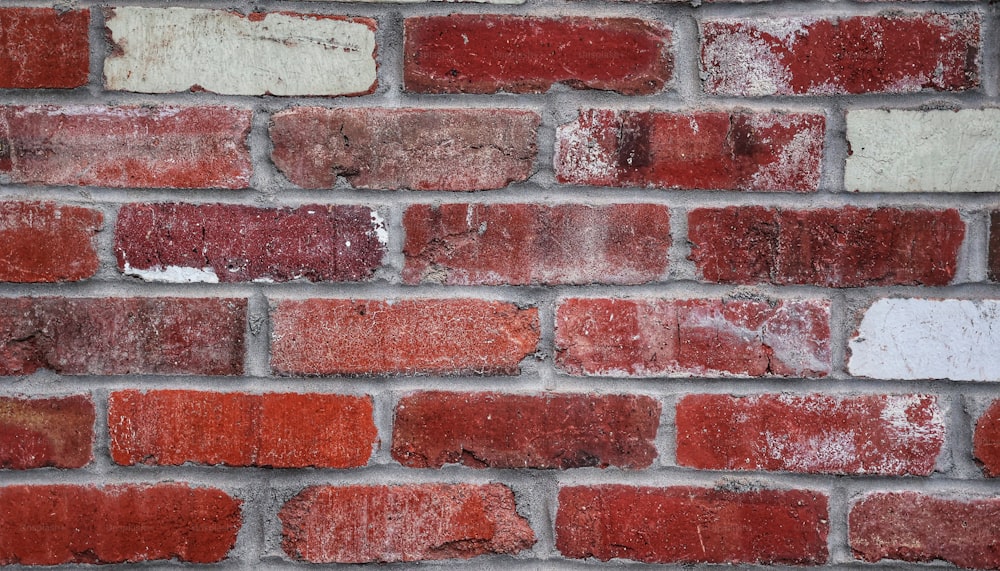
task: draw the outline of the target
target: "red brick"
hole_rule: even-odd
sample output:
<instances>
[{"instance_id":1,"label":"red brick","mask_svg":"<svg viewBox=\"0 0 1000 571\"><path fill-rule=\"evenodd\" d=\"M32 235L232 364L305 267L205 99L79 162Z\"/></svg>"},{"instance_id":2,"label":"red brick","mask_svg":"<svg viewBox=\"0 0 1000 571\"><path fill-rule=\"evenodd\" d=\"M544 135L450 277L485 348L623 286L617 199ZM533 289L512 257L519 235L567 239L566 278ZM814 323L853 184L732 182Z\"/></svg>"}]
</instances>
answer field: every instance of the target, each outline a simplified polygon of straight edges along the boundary
<instances>
[{"instance_id":1,"label":"red brick","mask_svg":"<svg viewBox=\"0 0 1000 571\"><path fill-rule=\"evenodd\" d=\"M69 375L163 374L238 375L243 373L245 323L247 303L245 299L172 298L73 298L42 297L38 298L0 298L0 375L28 375L42 368Z\"/></svg>"},{"instance_id":2,"label":"red brick","mask_svg":"<svg viewBox=\"0 0 1000 571\"><path fill-rule=\"evenodd\" d=\"M47 202L0 202L0 243L4 244L0 259L0 281L27 283L32 282L53 282L82 280L93 276L100 267L93 239L103 224L103 214L96 210Z\"/></svg>"},{"instance_id":3,"label":"red brick","mask_svg":"<svg viewBox=\"0 0 1000 571\"><path fill-rule=\"evenodd\" d=\"M179 465L189 462L201 464L287 468L317 467L326 468L348 468L366 465L378 436L373 419L371 398L325 394L268 394L222 393L179 390L162 390L143 393L133 390L112 392L109 401L110 450L113 460L119 464Z\"/></svg>"},{"instance_id":4,"label":"red brick","mask_svg":"<svg viewBox=\"0 0 1000 571\"><path fill-rule=\"evenodd\" d=\"M92 459L95 413L94 405L89 396L77 395L75 396L31 399L10 397L0 397L0 468L21 470L40 467L79 468L89 464Z\"/></svg>"},{"instance_id":5,"label":"red brick","mask_svg":"<svg viewBox=\"0 0 1000 571\"><path fill-rule=\"evenodd\" d=\"M89 72L89 50L88 30L90 13L88 9L59 11L51 8L0 8L0 74L0 88L38 89L43 88L75 88L87 84Z\"/></svg>"},{"instance_id":6,"label":"red brick","mask_svg":"<svg viewBox=\"0 0 1000 571\"><path fill-rule=\"evenodd\" d=\"M608 395L598 396L577 394L511 395L492 393L462 393L422 392L402 398L397 406L392 445L392 456L405 466L416 468L439 468L448 463L459 463L478 468L574 468L587 466L637 468L649 467L657 454L654 441L659 423L660 405L654 398L635 395Z\"/></svg>"},{"instance_id":7,"label":"red brick","mask_svg":"<svg viewBox=\"0 0 1000 571\"><path fill-rule=\"evenodd\" d=\"M984 569L1000 569L1000 536L997 532L997 523L1000 519L1000 498L971 500L939 498L912 492L872 494L852 506L849 516L849 542L856 558L872 562L884 559L896 559L912 562L945 560L961 567Z\"/></svg>"},{"instance_id":8,"label":"red brick","mask_svg":"<svg viewBox=\"0 0 1000 571\"><path fill-rule=\"evenodd\" d=\"M251 114L249 110L221 107L172 107L24 106L2 106L0 110L0 171L10 182L34 185L83 185L136 188L246 188L249 184L251 168L246 139L249 133Z\"/></svg>"},{"instance_id":9,"label":"red brick","mask_svg":"<svg viewBox=\"0 0 1000 571\"><path fill-rule=\"evenodd\" d=\"M535 536L527 521L517 513L513 492L501 484L475 485L428 484L391 486L320 486L308 488L286 503L279 515L283 523L283 549L294 559L317 563L355 563L433 560L455 558L466 559L485 554L515 554L535 544Z\"/></svg>"},{"instance_id":10,"label":"red brick","mask_svg":"<svg viewBox=\"0 0 1000 571\"><path fill-rule=\"evenodd\" d=\"M704 21L701 26L702 46L701 57L706 91L713 94L752 96L770 95L890 93L917 92L926 89L941 91L962 91L979 86L980 15L970 12L962 14L889 14L835 18L801 18L718 20ZM910 45L915 49L899 49Z\"/></svg>"},{"instance_id":11,"label":"red brick","mask_svg":"<svg viewBox=\"0 0 1000 571\"><path fill-rule=\"evenodd\" d=\"M582 110L576 122L558 126L555 155L556 178L562 183L598 186L760 191L815 191L818 187L826 118L817 114L739 112L702 112L686 113L597 110Z\"/></svg>"},{"instance_id":12,"label":"red brick","mask_svg":"<svg viewBox=\"0 0 1000 571\"><path fill-rule=\"evenodd\" d=\"M386 247L378 235L386 231L377 214L368 207L307 205L296 208L257 208L248 206L217 204L126 204L119 212L116 229L115 248L119 269L127 274L136 273L148 279L171 281L178 279L169 274L173 268L202 270L204 281L233 282L259 280L282 282L301 278L313 281L344 281L369 279L380 264Z\"/></svg>"},{"instance_id":13,"label":"red brick","mask_svg":"<svg viewBox=\"0 0 1000 571\"><path fill-rule=\"evenodd\" d=\"M615 558L629 559L650 563L693 563L822 564L828 557L826 540L828 532L827 497L817 493L803 490L767 490L744 492L691 487L651 488L605 485L590 487L563 487L559 493L559 507L556 519L556 547L564 556L577 559L595 557L603 561Z\"/></svg>"},{"instance_id":14,"label":"red brick","mask_svg":"<svg viewBox=\"0 0 1000 571\"><path fill-rule=\"evenodd\" d=\"M596 283L637 284L658 280L666 271L670 244L669 208L651 204L620 204L611 206L512 204L446 204L441 206L413 205L406 210L403 221L406 237L404 248L406 259L403 275L404 283L437 282L466 285L481 284L491 285L580 284Z\"/></svg>"},{"instance_id":15,"label":"red brick","mask_svg":"<svg viewBox=\"0 0 1000 571\"><path fill-rule=\"evenodd\" d=\"M965 226L956 210L903 210L891 208L864 209L850 206L836 209L792 210L749 206L745 207L703 208L691 211L688 218L689 240L692 244L691 256L702 278L709 282L744 284L768 283L779 284L805 284L829 287L858 287L880 285L948 285L955 275L958 253L965 235Z\"/></svg>"},{"instance_id":16,"label":"red brick","mask_svg":"<svg viewBox=\"0 0 1000 571\"><path fill-rule=\"evenodd\" d=\"M640 95L658 92L671 80L673 67L670 30L656 23L632 18L589 18L579 17L547 18L494 15L453 14L446 16L410 18L405 21L404 65L404 82L406 90L423 93L538 93L547 91L558 82L574 88L610 90L629 95Z\"/></svg>"},{"instance_id":17,"label":"red brick","mask_svg":"<svg viewBox=\"0 0 1000 571\"><path fill-rule=\"evenodd\" d=\"M798 396L770 394L738 398L727 395L688 395L678 402L676 413L677 464L700 469L729 470L777 470L807 473L902 475L931 475L944 442L945 424L935 397L919 395L870 395L842 397L817 394Z\"/></svg>"},{"instance_id":18,"label":"red brick","mask_svg":"<svg viewBox=\"0 0 1000 571\"><path fill-rule=\"evenodd\" d=\"M305 188L332 188L340 175L357 188L466 191L495 189L526 180L531 173L536 151L536 132L541 118L533 112L510 109L350 109L296 108L277 113L272 118L270 134L274 147L271 160L292 183Z\"/></svg>"},{"instance_id":19,"label":"red brick","mask_svg":"<svg viewBox=\"0 0 1000 571\"><path fill-rule=\"evenodd\" d=\"M0 564L51 565L66 563L115 563L173 559L187 562L206 563L221 561L234 545L241 524L240 501L212 488L192 488L186 485L169 483L152 485L120 485L101 488L71 485L36 485L0 487L0 511L4 516L0 521Z\"/></svg>"},{"instance_id":20,"label":"red brick","mask_svg":"<svg viewBox=\"0 0 1000 571\"><path fill-rule=\"evenodd\" d=\"M979 418L975 426L974 441L974 456L982 465L984 473L989 477L1000 477L1000 400L996 400L990 406Z\"/></svg>"},{"instance_id":21,"label":"red brick","mask_svg":"<svg viewBox=\"0 0 1000 571\"><path fill-rule=\"evenodd\" d=\"M534 352L539 340L538 309L520 309L511 303L466 299L420 299L393 301L336 299L311 299L300 301L280 301L272 312L272 367L280 374L316 375L366 375L432 373L449 374L517 374L521 360Z\"/></svg>"},{"instance_id":22,"label":"red brick","mask_svg":"<svg viewBox=\"0 0 1000 571\"><path fill-rule=\"evenodd\" d=\"M989 256L988 269L989 278L994 281L1000 281L1000 211L992 211L990 219L990 233L988 245Z\"/></svg>"},{"instance_id":23,"label":"red brick","mask_svg":"<svg viewBox=\"0 0 1000 571\"><path fill-rule=\"evenodd\" d=\"M573 375L597 375L647 377L672 376L791 376L822 377L830 372L830 309L828 301L815 300L756 301L696 299L682 300L655 299L645 300L575 298L562 301L557 310L555 343L557 367Z\"/></svg>"}]
</instances>

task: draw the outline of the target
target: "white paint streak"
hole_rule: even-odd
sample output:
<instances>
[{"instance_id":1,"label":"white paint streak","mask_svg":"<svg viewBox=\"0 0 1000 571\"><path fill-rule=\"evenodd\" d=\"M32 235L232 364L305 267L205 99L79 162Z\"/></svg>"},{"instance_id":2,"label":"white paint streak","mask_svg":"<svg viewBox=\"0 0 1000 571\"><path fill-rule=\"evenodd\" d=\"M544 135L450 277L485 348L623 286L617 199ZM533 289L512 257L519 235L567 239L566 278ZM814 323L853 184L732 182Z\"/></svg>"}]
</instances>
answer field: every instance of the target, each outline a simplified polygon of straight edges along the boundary
<instances>
[{"instance_id":1,"label":"white paint streak","mask_svg":"<svg viewBox=\"0 0 1000 571\"><path fill-rule=\"evenodd\" d=\"M387 232L384 220L376 210L371 210L371 217L372 229L368 231L368 236L374 236L385 247L388 243L388 232Z\"/></svg>"},{"instance_id":2,"label":"white paint streak","mask_svg":"<svg viewBox=\"0 0 1000 571\"><path fill-rule=\"evenodd\" d=\"M143 269L132 268L127 262L123 270L123 274L138 277L147 282L184 283L219 283L219 279L211 267L206 267L202 269L178 266L169 266L157 268Z\"/></svg>"}]
</instances>

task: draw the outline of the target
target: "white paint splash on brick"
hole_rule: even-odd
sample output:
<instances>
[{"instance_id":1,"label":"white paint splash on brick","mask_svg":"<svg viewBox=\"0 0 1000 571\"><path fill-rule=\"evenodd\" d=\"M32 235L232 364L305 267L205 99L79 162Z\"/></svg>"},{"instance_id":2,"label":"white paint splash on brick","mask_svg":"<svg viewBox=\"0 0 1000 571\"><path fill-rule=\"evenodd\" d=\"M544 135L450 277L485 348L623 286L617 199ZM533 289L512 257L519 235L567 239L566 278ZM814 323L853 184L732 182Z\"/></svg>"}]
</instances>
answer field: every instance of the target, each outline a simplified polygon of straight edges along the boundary
<instances>
[{"instance_id":1,"label":"white paint splash on brick","mask_svg":"<svg viewBox=\"0 0 1000 571\"><path fill-rule=\"evenodd\" d=\"M554 157L555 163L554 167L557 173L565 182L572 183L602 185L610 185L614 183L617 169L609 152L600 144L598 136L603 128L600 122L598 111L582 112L574 122L557 126Z\"/></svg>"},{"instance_id":2,"label":"white paint splash on brick","mask_svg":"<svg viewBox=\"0 0 1000 571\"><path fill-rule=\"evenodd\" d=\"M138 277L147 282L182 283L219 283L218 276L210 266L202 269L172 265L158 268L142 269L133 268L127 262L123 269L123 274Z\"/></svg>"},{"instance_id":3,"label":"white paint splash on brick","mask_svg":"<svg viewBox=\"0 0 1000 571\"><path fill-rule=\"evenodd\" d=\"M385 247L388 243L388 234L384 220L376 210L370 210L372 228L368 233L369 236L374 236Z\"/></svg>"},{"instance_id":4,"label":"white paint splash on brick","mask_svg":"<svg viewBox=\"0 0 1000 571\"><path fill-rule=\"evenodd\" d=\"M756 97L790 92L790 75L778 56L765 41L746 32L738 33L720 34L704 45L702 58L706 80L706 89L715 93ZM785 30L785 34L793 32Z\"/></svg>"}]
</instances>

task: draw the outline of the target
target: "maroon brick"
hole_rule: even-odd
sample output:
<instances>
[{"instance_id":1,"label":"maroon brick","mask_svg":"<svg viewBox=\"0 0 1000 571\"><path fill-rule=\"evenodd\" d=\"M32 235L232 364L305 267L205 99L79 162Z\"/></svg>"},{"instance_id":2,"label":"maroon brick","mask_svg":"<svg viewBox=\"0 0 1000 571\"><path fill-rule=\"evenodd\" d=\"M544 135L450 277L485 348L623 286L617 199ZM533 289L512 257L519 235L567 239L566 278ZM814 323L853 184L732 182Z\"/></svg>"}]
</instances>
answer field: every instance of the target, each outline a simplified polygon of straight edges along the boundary
<instances>
[{"instance_id":1,"label":"maroon brick","mask_svg":"<svg viewBox=\"0 0 1000 571\"><path fill-rule=\"evenodd\" d=\"M99 267L99 263L93 239L103 224L103 215L100 211L73 206L59 205L52 202L0 202L0 241L3 245L3 250L0 254L0 281L27 283L32 282L53 282L82 280L94 275Z\"/></svg>"},{"instance_id":2,"label":"maroon brick","mask_svg":"<svg viewBox=\"0 0 1000 571\"><path fill-rule=\"evenodd\" d=\"M666 273L670 243L669 208L651 204L622 204L609 206L514 204L446 204L441 206L415 205L407 208L403 221L406 236L404 251L406 259L402 280L407 283L436 282L452 284L520 285L609 283L614 284L638 284L656 280Z\"/></svg>"},{"instance_id":3,"label":"maroon brick","mask_svg":"<svg viewBox=\"0 0 1000 571\"><path fill-rule=\"evenodd\" d=\"M238 375L243 373L244 341L247 303L245 299L173 298L0 298L0 375L28 375L42 368L69 375L161 374Z\"/></svg>"},{"instance_id":4,"label":"maroon brick","mask_svg":"<svg viewBox=\"0 0 1000 571\"><path fill-rule=\"evenodd\" d=\"M406 90L424 93L538 93L547 91L558 82L575 88L611 90L628 95L640 95L658 92L671 80L673 67L670 30L656 23L632 18L594 18L576 17L546 18L499 15L452 14L447 16L408 18L405 22L404 65L404 82Z\"/></svg>"},{"instance_id":5,"label":"maroon brick","mask_svg":"<svg viewBox=\"0 0 1000 571\"><path fill-rule=\"evenodd\" d=\"M95 413L94 405L88 395L32 399L9 397L0 397L0 467L18 470L51 466L61 468L79 468L89 464L92 459Z\"/></svg>"},{"instance_id":6,"label":"maroon brick","mask_svg":"<svg viewBox=\"0 0 1000 571\"><path fill-rule=\"evenodd\" d=\"M989 278L994 281L1000 281L1000 211L992 211L990 219L990 233L988 247L989 255L988 270Z\"/></svg>"},{"instance_id":7,"label":"maroon brick","mask_svg":"<svg viewBox=\"0 0 1000 571\"><path fill-rule=\"evenodd\" d=\"M34 185L84 185L137 188L245 188L249 185L251 166L246 140L250 129L251 111L222 107L146 107L50 106L0 106L0 171L10 182Z\"/></svg>"},{"instance_id":8,"label":"maroon brick","mask_svg":"<svg viewBox=\"0 0 1000 571\"><path fill-rule=\"evenodd\" d=\"M87 84L89 72L89 49L88 31L90 16L89 10L58 10L51 8L10 7L0 9L0 88L38 89L43 88L75 88Z\"/></svg>"},{"instance_id":9,"label":"maroon brick","mask_svg":"<svg viewBox=\"0 0 1000 571\"><path fill-rule=\"evenodd\" d=\"M354 186L361 188L465 191L495 189L524 180L531 174L536 151L536 131L541 119L536 113L511 109L350 109L296 108L277 113L272 118L270 134L274 147L271 158L280 171L293 183L305 188L332 188L340 175Z\"/></svg>"},{"instance_id":10,"label":"maroon brick","mask_svg":"<svg viewBox=\"0 0 1000 571\"><path fill-rule=\"evenodd\" d=\"M555 342L557 366L570 374L647 377L672 376L824 376L830 372L830 308L828 302L817 300L758 301L696 299L682 300L640 300L575 298L562 301L557 310Z\"/></svg>"},{"instance_id":11,"label":"maroon brick","mask_svg":"<svg viewBox=\"0 0 1000 571\"><path fill-rule=\"evenodd\" d=\"M191 487L181 484L164 483L153 485L123 485L100 488L72 485L29 485L0 487L0 511L4 516L0 521L0 564L51 565L67 563L117 563L175 559L186 562L207 563L221 561L234 545L241 523L240 502L217 489Z\"/></svg>"},{"instance_id":12,"label":"maroon brick","mask_svg":"<svg viewBox=\"0 0 1000 571\"><path fill-rule=\"evenodd\" d=\"M486 554L515 554L535 544L535 536L527 521L517 513L513 492L501 484L475 485L428 484L392 486L319 486L308 488L286 503L279 515L283 523L283 549L294 559L317 563L358 563L433 560L453 558L465 559Z\"/></svg>"},{"instance_id":13,"label":"maroon brick","mask_svg":"<svg viewBox=\"0 0 1000 571\"><path fill-rule=\"evenodd\" d=\"M621 187L629 186L686 189L764 191L815 191L818 187L826 118L819 114L765 113L744 111L679 113L602 110L582 110L576 122L558 126L555 155L556 178L561 183Z\"/></svg>"},{"instance_id":14,"label":"maroon brick","mask_svg":"<svg viewBox=\"0 0 1000 571\"><path fill-rule=\"evenodd\" d=\"M767 490L744 492L691 487L647 488L613 485L565 487L559 491L559 507L556 519L556 547L566 557L577 559L592 557L605 561L614 558L630 559L648 563L690 563L823 564L828 556L826 540L829 528L826 497L818 493L802 490Z\"/></svg>"},{"instance_id":15,"label":"maroon brick","mask_svg":"<svg viewBox=\"0 0 1000 571\"><path fill-rule=\"evenodd\" d=\"M691 211L688 218L689 239L692 244L692 259L703 279L711 282L745 284L767 283L782 284L807 284L828 287L858 287L878 285L948 285L955 275L958 253L965 235L965 226L956 210L903 210L891 208L858 208L850 206L835 209L793 210L749 206L720 208L701 208Z\"/></svg>"},{"instance_id":16,"label":"maroon brick","mask_svg":"<svg viewBox=\"0 0 1000 571\"><path fill-rule=\"evenodd\" d=\"M634 395L609 395L599 396L576 394L508 395L493 393L450 393L429 391L404 397L397 405L392 444L392 456L405 466L416 468L439 468L448 463L459 463L478 468L573 468L585 466L639 468L649 467L657 454L654 441L659 423L660 403L650 397Z\"/></svg>"},{"instance_id":17,"label":"maroon brick","mask_svg":"<svg viewBox=\"0 0 1000 571\"><path fill-rule=\"evenodd\" d=\"M1000 477L1000 400L995 400L979 418L975 426L974 441L974 456L982 465L984 473L989 477Z\"/></svg>"}]
</instances>

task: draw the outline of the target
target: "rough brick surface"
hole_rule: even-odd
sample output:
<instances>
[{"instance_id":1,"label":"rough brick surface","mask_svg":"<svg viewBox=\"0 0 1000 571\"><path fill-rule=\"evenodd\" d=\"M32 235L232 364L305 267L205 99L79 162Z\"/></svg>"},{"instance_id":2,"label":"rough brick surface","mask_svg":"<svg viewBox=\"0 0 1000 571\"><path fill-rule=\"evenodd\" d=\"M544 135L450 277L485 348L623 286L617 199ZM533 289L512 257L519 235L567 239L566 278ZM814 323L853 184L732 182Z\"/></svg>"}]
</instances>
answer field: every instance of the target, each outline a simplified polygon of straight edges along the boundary
<instances>
[{"instance_id":1,"label":"rough brick surface","mask_svg":"<svg viewBox=\"0 0 1000 571\"><path fill-rule=\"evenodd\" d=\"M376 212L367 207L308 205L296 208L266 209L246 206L214 204L160 204L126 204L119 211L115 234L115 251L120 271L151 281L177 281L234 282L255 280L280 282L302 278L311 281L350 281L370 278L381 262L385 249L386 233L383 222Z\"/></svg>"},{"instance_id":2,"label":"rough brick surface","mask_svg":"<svg viewBox=\"0 0 1000 571\"><path fill-rule=\"evenodd\" d=\"M686 396L678 402L676 414L678 464L699 469L730 470L776 470L811 473L902 475L930 475L944 443L945 431L944 416L934 396L912 395L873 395L838 397L815 394L802 396L766 395L742 397L703 394Z\"/></svg>"},{"instance_id":3,"label":"rough brick surface","mask_svg":"<svg viewBox=\"0 0 1000 571\"><path fill-rule=\"evenodd\" d=\"M871 494L853 506L849 515L849 542L856 558L871 562L887 559L896 559L912 562L943 560L962 567L980 569L1000 569L1000 537L997 523L1000 519L1000 498L972 500L938 498L913 492Z\"/></svg>"},{"instance_id":4,"label":"rough brick surface","mask_svg":"<svg viewBox=\"0 0 1000 571\"><path fill-rule=\"evenodd\" d=\"M272 367L280 374L330 375L335 374L360 375L432 373L516 374L521 360L535 351L539 338L538 312L535 308L521 309L510 303L465 299L421 299L394 301L331 299L313 299L300 301L287 300L277 303L272 312Z\"/></svg>"},{"instance_id":5,"label":"rough brick surface","mask_svg":"<svg viewBox=\"0 0 1000 571\"><path fill-rule=\"evenodd\" d=\"M69 485L9 486L0 488L0 511L4 516L0 521L0 564L52 565L64 563L118 563L173 559L196 563L220 562L233 546L241 524L240 502L220 490L167 483L152 485L124 485L101 488Z\"/></svg>"},{"instance_id":6,"label":"rough brick surface","mask_svg":"<svg viewBox=\"0 0 1000 571\"><path fill-rule=\"evenodd\" d=\"M655 22L631 18L590 18L578 17L546 18L499 15L452 14L448 15L406 19L405 25L404 82L406 90L424 93L494 93L502 91L521 93L537 93L546 91L561 82L574 88L611 90L628 95L650 94L661 90L672 77L673 59L670 49L671 32Z\"/></svg>"},{"instance_id":7,"label":"rough brick surface","mask_svg":"<svg viewBox=\"0 0 1000 571\"><path fill-rule=\"evenodd\" d=\"M534 545L535 536L527 521L517 513L513 492L503 485L458 485L431 484L398 486L322 486L308 488L287 502L279 514L283 524L283 549L294 559L317 563L337 562L342 563L386 562L468 558L490 553L515 554Z\"/></svg>"},{"instance_id":8,"label":"rough brick surface","mask_svg":"<svg viewBox=\"0 0 1000 571\"><path fill-rule=\"evenodd\" d=\"M28 375L43 367L65 375L168 374L239 375L243 372L246 299L205 298L66 298L43 297L39 298L0 298L0 375Z\"/></svg>"},{"instance_id":9,"label":"rough brick surface","mask_svg":"<svg viewBox=\"0 0 1000 571\"><path fill-rule=\"evenodd\" d=\"M109 399L108 419L111 457L119 464L179 465L189 463L236 466L349 468L366 465L378 436L373 420L371 398L324 394L268 394L260 395L173 390L152 391L145 393L133 390L113 392Z\"/></svg>"},{"instance_id":10,"label":"rough brick surface","mask_svg":"<svg viewBox=\"0 0 1000 571\"><path fill-rule=\"evenodd\" d=\"M659 422L660 404L650 397L631 395L596 396L577 394L511 395L492 393L462 393L422 392L402 398L397 406L392 441L392 456L403 465L416 468L440 467L451 462L479 468L572 468L590 466L606 467L643 468L650 466L656 455L654 440Z\"/></svg>"},{"instance_id":11,"label":"rough brick surface","mask_svg":"<svg viewBox=\"0 0 1000 571\"><path fill-rule=\"evenodd\" d=\"M655 281L666 272L670 245L669 208L648 204L622 204L610 206L511 204L447 204L439 206L417 205L407 208L404 218L406 264L402 272L405 283L437 282L468 285L584 284L593 283L634 284Z\"/></svg>"},{"instance_id":12,"label":"rough brick surface","mask_svg":"<svg viewBox=\"0 0 1000 571\"><path fill-rule=\"evenodd\" d=\"M558 126L555 154L556 179L561 183L622 187L628 186L687 189L766 191L815 191L818 187L826 118L817 114L700 111L689 113L599 110L582 110L576 122Z\"/></svg>"},{"instance_id":13,"label":"rough brick surface","mask_svg":"<svg viewBox=\"0 0 1000 571\"><path fill-rule=\"evenodd\" d=\"M989 477L1000 477L1000 400L996 400L990 406L979 418L976 423L974 435L974 456L982 465L984 473Z\"/></svg>"},{"instance_id":14,"label":"rough brick surface","mask_svg":"<svg viewBox=\"0 0 1000 571\"><path fill-rule=\"evenodd\" d=\"M672 376L824 376L830 372L829 302L816 300L795 300L769 302L701 299L685 300L641 300L576 298L563 301L557 308L555 345L557 365L569 374L647 377Z\"/></svg>"},{"instance_id":15,"label":"rough brick surface","mask_svg":"<svg viewBox=\"0 0 1000 571\"><path fill-rule=\"evenodd\" d=\"M353 186L361 188L468 191L501 188L511 183L526 180L531 173L536 150L536 131L541 119L535 112L507 109L346 109L296 108L277 113L272 118L270 134L274 147L272 159L281 172L293 183L305 188L332 188L339 176L345 177Z\"/></svg>"},{"instance_id":16,"label":"rough brick surface","mask_svg":"<svg viewBox=\"0 0 1000 571\"><path fill-rule=\"evenodd\" d=\"M62 468L79 468L89 464L92 458L94 434L95 407L88 395L32 399L11 397L0 397L0 467L18 470L51 466Z\"/></svg>"},{"instance_id":17,"label":"rough brick surface","mask_svg":"<svg viewBox=\"0 0 1000 571\"><path fill-rule=\"evenodd\" d=\"M979 86L980 17L977 12L960 14L887 14L838 18L796 18L709 20L701 24L702 47L701 64L706 91L713 94L746 96L819 94L906 93L929 89L941 91L961 91ZM919 46L919 49L900 49L900 46Z\"/></svg>"},{"instance_id":18,"label":"rough brick surface","mask_svg":"<svg viewBox=\"0 0 1000 571\"><path fill-rule=\"evenodd\" d=\"M92 276L98 270L99 262L93 239L103 223L103 216L100 211L48 202L0 202L0 244L4 244L0 252L0 281L25 283L30 282L53 282L82 280Z\"/></svg>"},{"instance_id":19,"label":"rough brick surface","mask_svg":"<svg viewBox=\"0 0 1000 571\"><path fill-rule=\"evenodd\" d=\"M41 88L75 88L87 84L89 70L89 50L88 29L90 17L90 10L58 10L51 8L12 7L0 9L0 88L36 89Z\"/></svg>"},{"instance_id":20,"label":"rough brick surface","mask_svg":"<svg viewBox=\"0 0 1000 571\"><path fill-rule=\"evenodd\" d=\"M248 186L251 172L249 153L245 142L250 129L251 111L224 107L151 107L47 106L0 106L0 174L11 182L38 185L82 185L148 188L244 188Z\"/></svg>"},{"instance_id":21,"label":"rough brick surface","mask_svg":"<svg viewBox=\"0 0 1000 571\"><path fill-rule=\"evenodd\" d=\"M876 285L948 285L955 275L959 250L965 235L965 226L956 210L904 210L889 208L868 209L852 207L810 210L784 210L754 206L703 209L691 210L688 219L688 233L692 246L691 256L702 278L710 282L745 284L766 283L783 284L805 284L829 287L858 287Z\"/></svg>"},{"instance_id":22,"label":"rough brick surface","mask_svg":"<svg viewBox=\"0 0 1000 571\"><path fill-rule=\"evenodd\" d=\"M817 493L801 490L740 492L690 487L652 488L607 485L590 487L565 487L560 490L558 513L556 519L556 547L566 557L577 558L595 557L603 561L615 558L630 559L650 563L688 563L819 564L827 560L827 498Z\"/></svg>"},{"instance_id":23,"label":"rough brick surface","mask_svg":"<svg viewBox=\"0 0 1000 571\"><path fill-rule=\"evenodd\" d=\"M1000 281L1000 211L993 211L990 215L990 224L988 248L989 255L988 264L988 275L990 280L995 281Z\"/></svg>"}]
</instances>

